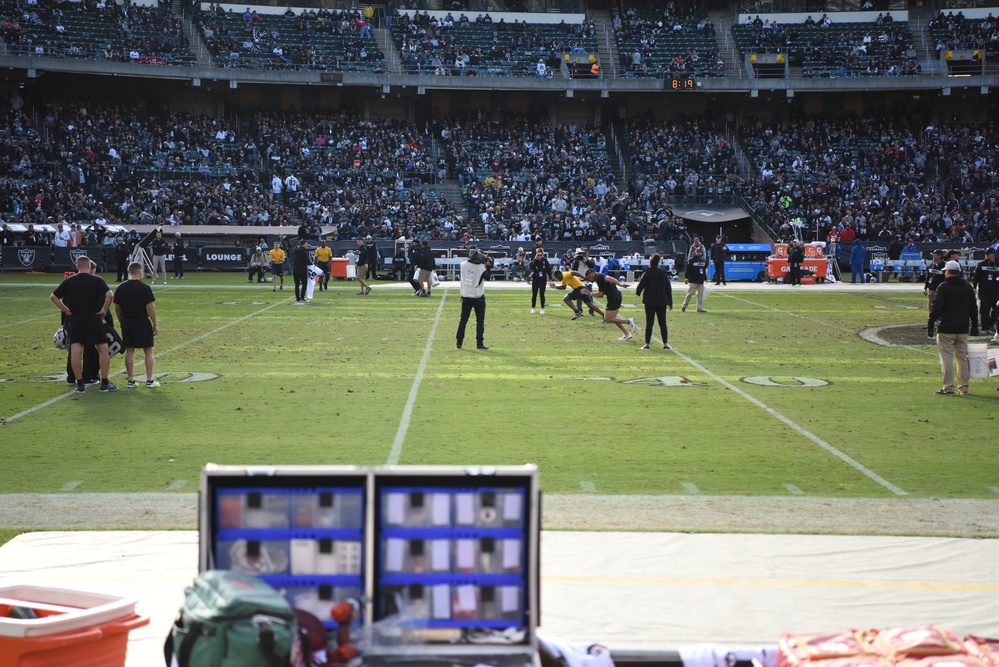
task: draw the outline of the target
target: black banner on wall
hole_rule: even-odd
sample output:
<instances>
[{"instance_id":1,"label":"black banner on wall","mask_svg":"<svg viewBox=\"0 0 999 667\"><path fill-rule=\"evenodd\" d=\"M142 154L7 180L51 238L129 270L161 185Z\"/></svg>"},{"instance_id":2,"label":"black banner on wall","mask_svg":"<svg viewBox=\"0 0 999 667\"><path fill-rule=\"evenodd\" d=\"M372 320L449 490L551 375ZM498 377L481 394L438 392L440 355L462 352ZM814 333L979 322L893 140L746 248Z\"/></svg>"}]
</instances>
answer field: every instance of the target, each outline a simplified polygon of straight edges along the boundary
<instances>
[{"instance_id":1,"label":"black banner on wall","mask_svg":"<svg viewBox=\"0 0 999 667\"><path fill-rule=\"evenodd\" d=\"M52 262L52 249L48 247L19 247L5 246L2 250L2 265L5 271L30 270L40 271L46 269Z\"/></svg>"},{"instance_id":2,"label":"black banner on wall","mask_svg":"<svg viewBox=\"0 0 999 667\"><path fill-rule=\"evenodd\" d=\"M242 270L246 268L248 260L245 248L229 246L227 247L203 247L200 249L201 257L201 267L205 269L231 270L235 269Z\"/></svg>"}]
</instances>

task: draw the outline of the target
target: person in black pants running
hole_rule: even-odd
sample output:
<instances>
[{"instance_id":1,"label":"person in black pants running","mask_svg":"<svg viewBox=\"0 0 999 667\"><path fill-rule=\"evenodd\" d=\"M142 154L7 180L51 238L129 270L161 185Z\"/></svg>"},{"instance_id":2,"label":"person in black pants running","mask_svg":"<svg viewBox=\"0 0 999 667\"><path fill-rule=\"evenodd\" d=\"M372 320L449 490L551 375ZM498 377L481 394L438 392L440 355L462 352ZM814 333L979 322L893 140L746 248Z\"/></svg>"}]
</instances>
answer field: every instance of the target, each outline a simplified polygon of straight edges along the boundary
<instances>
[{"instance_id":1,"label":"person in black pants running","mask_svg":"<svg viewBox=\"0 0 999 667\"><path fill-rule=\"evenodd\" d=\"M548 261L542 248L538 248L535 253L535 256L529 265L529 273L531 277L532 294L531 307L531 313L535 314L538 297L540 296L541 309L540 313L544 315L546 302L545 294L548 281L552 281L552 267L549 261Z\"/></svg>"},{"instance_id":2,"label":"person in black pants running","mask_svg":"<svg viewBox=\"0 0 999 667\"><path fill-rule=\"evenodd\" d=\"M660 268L661 257L658 253L651 256L649 269L643 274L636 288L635 296L642 296L646 315L645 336L645 345L640 349L649 350L654 322L658 320L664 350L672 350L668 342L668 330L666 320L666 310L672 311L673 306L672 289L669 276L664 269Z\"/></svg>"}]
</instances>

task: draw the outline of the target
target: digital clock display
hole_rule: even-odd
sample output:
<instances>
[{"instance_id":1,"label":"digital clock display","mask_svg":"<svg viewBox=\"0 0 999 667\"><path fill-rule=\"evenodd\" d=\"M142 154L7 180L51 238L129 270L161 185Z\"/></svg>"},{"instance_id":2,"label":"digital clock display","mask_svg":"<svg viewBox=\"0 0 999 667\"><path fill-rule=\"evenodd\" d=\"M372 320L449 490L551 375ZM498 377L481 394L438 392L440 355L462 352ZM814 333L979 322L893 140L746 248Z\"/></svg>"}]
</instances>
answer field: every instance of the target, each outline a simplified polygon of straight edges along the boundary
<instances>
[{"instance_id":1,"label":"digital clock display","mask_svg":"<svg viewBox=\"0 0 999 667\"><path fill-rule=\"evenodd\" d=\"M696 90L697 86L695 75L687 73L679 73L675 74L668 74L665 83L665 89L668 91L691 91Z\"/></svg>"}]
</instances>

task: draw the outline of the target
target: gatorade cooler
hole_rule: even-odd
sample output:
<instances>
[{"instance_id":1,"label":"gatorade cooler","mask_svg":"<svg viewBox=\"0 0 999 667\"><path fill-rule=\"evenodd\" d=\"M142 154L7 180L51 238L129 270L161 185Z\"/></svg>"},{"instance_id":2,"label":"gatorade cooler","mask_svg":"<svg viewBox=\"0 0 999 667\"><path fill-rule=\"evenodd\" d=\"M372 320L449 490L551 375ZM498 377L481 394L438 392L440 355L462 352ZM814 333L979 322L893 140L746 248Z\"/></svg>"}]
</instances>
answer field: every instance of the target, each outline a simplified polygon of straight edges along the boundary
<instances>
[{"instance_id":1,"label":"gatorade cooler","mask_svg":"<svg viewBox=\"0 0 999 667\"><path fill-rule=\"evenodd\" d=\"M104 594L37 586L22 585L0 587L0 667L124 667L130 631L148 624L148 619L134 613L135 601Z\"/></svg>"},{"instance_id":2,"label":"gatorade cooler","mask_svg":"<svg viewBox=\"0 0 999 667\"><path fill-rule=\"evenodd\" d=\"M344 258L331 258L331 277L334 279L346 279L348 275L348 260Z\"/></svg>"}]
</instances>

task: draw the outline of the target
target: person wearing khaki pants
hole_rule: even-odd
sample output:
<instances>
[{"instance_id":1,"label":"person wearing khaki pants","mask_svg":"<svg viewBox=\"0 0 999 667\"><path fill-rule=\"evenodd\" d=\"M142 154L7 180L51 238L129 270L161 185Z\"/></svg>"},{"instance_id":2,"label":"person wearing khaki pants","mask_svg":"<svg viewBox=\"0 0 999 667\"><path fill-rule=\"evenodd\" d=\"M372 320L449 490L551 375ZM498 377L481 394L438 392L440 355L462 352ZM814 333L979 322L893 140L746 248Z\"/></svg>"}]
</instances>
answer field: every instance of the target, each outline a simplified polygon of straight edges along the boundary
<instances>
[{"instance_id":1,"label":"person wearing khaki pants","mask_svg":"<svg viewBox=\"0 0 999 667\"><path fill-rule=\"evenodd\" d=\"M968 335L979 336L977 305L974 289L962 278L959 262L949 260L945 266L945 279L937 288L930 311L927 333L932 337L935 331L943 378L943 387L935 392L940 395L951 396L955 395L954 362L957 361L957 394L968 395L970 370L968 354Z\"/></svg>"}]
</instances>

